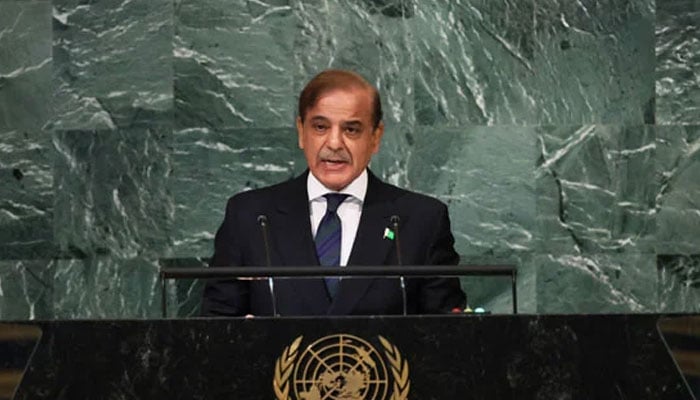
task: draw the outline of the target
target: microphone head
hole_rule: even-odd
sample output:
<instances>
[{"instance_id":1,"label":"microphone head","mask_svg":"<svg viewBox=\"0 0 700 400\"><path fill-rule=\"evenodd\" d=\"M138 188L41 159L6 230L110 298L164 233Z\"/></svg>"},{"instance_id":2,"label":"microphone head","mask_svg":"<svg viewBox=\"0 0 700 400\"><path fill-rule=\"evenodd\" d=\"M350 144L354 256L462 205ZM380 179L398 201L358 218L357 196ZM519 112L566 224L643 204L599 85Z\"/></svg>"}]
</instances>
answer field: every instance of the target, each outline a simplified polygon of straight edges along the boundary
<instances>
[{"instance_id":1,"label":"microphone head","mask_svg":"<svg viewBox=\"0 0 700 400\"><path fill-rule=\"evenodd\" d=\"M263 214L259 215L258 214L257 221L260 225L265 225L267 222L267 216Z\"/></svg>"},{"instance_id":2,"label":"microphone head","mask_svg":"<svg viewBox=\"0 0 700 400\"><path fill-rule=\"evenodd\" d=\"M398 225L400 221L400 219L398 215L392 215L390 218L391 223L394 225Z\"/></svg>"}]
</instances>

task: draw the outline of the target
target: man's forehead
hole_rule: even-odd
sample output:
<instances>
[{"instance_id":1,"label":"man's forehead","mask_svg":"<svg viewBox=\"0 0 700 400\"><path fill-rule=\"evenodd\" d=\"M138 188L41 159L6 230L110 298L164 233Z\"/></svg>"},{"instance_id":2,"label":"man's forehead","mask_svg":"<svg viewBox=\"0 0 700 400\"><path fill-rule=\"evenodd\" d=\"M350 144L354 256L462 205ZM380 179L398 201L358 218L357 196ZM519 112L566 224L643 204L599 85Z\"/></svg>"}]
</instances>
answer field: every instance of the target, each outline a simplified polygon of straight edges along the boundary
<instances>
[{"instance_id":1,"label":"man's forehead","mask_svg":"<svg viewBox=\"0 0 700 400\"><path fill-rule=\"evenodd\" d=\"M334 88L328 89L320 93L316 102L318 103L330 97L344 97L356 99L360 103L367 103L371 104L373 98L372 93L370 89L357 86L351 86L353 87L341 88Z\"/></svg>"},{"instance_id":2,"label":"man's forehead","mask_svg":"<svg viewBox=\"0 0 700 400\"><path fill-rule=\"evenodd\" d=\"M366 113L372 114L373 101L372 97L367 91L361 90L333 90L320 95L315 104L311 106L307 111L314 115L309 115L309 117L316 115L323 114L323 112L344 111L356 116L359 118L364 117Z\"/></svg>"}]
</instances>

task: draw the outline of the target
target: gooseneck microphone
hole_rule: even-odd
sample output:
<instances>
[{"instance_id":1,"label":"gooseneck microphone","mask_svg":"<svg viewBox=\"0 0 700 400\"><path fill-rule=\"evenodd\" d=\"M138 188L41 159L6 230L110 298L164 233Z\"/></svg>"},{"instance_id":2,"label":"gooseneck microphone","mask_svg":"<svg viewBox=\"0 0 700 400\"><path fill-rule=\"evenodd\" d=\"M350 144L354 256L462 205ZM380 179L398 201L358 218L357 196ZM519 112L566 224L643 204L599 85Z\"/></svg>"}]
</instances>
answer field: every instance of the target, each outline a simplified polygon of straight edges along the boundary
<instances>
[{"instance_id":1,"label":"gooseneck microphone","mask_svg":"<svg viewBox=\"0 0 700 400\"><path fill-rule=\"evenodd\" d=\"M271 260L267 226L268 224L267 215L262 214L257 217L257 221L260 226L261 231L263 238L263 242L266 260L266 266L271 268ZM273 316L279 316L277 309L277 305L274 286L274 281L273 277L268 277L268 282L270 293L272 305Z\"/></svg>"},{"instance_id":2,"label":"gooseneck microphone","mask_svg":"<svg viewBox=\"0 0 700 400\"><path fill-rule=\"evenodd\" d=\"M391 224L395 234L396 253L398 265L401 266L403 265L402 261L400 240L399 225L400 219L398 215L392 215L390 218ZM403 308L403 315L406 316L407 314L407 296L406 289L405 280L404 276L400 276L400 284L402 292Z\"/></svg>"}]
</instances>

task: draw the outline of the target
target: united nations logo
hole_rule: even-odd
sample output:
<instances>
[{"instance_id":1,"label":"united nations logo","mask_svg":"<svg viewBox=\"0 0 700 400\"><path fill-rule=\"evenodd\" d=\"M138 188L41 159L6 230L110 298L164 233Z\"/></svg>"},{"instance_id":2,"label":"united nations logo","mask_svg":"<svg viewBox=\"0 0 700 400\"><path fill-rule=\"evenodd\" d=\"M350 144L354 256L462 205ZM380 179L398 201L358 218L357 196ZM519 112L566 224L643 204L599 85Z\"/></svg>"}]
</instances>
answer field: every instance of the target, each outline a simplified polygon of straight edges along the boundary
<instances>
[{"instance_id":1,"label":"united nations logo","mask_svg":"<svg viewBox=\"0 0 700 400\"><path fill-rule=\"evenodd\" d=\"M307 346L305 350L299 354L299 349L303 337L299 336L286 348L276 362L273 382L273 386L277 400L403 400L407 399L410 385L408 364L395 346L382 336L377 336L383 348L383 356L368 342L361 338L347 334L337 334L321 338ZM388 373L384 358L388 361L389 369Z\"/></svg>"}]
</instances>

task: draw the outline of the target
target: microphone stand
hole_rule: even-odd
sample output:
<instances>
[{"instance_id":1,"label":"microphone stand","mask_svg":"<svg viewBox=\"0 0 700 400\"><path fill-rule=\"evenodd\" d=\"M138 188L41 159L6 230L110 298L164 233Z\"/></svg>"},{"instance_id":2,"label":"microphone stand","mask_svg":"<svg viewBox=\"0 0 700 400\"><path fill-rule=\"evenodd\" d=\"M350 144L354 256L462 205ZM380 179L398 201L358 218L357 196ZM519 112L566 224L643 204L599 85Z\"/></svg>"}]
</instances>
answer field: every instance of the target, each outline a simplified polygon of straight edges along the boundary
<instances>
[{"instance_id":1,"label":"microphone stand","mask_svg":"<svg viewBox=\"0 0 700 400\"><path fill-rule=\"evenodd\" d=\"M396 250L397 256L397 261L399 266L403 266L401 255L400 237L399 228L399 224L400 218L396 215L391 215L391 223L395 233ZM403 275L399 276L402 294L403 308L403 315L406 316L407 314L407 294L406 290L405 279Z\"/></svg>"},{"instance_id":2,"label":"microphone stand","mask_svg":"<svg viewBox=\"0 0 700 400\"><path fill-rule=\"evenodd\" d=\"M263 238L263 241L266 259L266 266L271 268L271 261L267 225L267 219L266 215L259 215L257 219L260 225ZM277 304L274 287L274 280L271 275L268 279L268 285L269 287L272 305L272 312L275 317L279 316L277 309Z\"/></svg>"}]
</instances>

